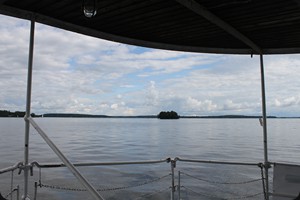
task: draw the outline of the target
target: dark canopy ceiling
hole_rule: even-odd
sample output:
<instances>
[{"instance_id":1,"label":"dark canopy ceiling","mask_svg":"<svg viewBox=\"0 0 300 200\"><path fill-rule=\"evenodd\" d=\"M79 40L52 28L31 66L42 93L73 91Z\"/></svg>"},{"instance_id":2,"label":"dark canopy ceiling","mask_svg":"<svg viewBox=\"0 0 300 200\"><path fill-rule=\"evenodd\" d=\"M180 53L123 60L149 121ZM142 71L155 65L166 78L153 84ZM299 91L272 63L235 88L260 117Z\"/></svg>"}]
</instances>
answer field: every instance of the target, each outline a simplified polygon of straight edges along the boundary
<instances>
[{"instance_id":1,"label":"dark canopy ceiling","mask_svg":"<svg viewBox=\"0 0 300 200\"><path fill-rule=\"evenodd\" d=\"M37 22L96 37L124 43L156 48L195 52L216 53L253 54L262 53L267 54L300 53L300 0L97 0L97 15L92 18L85 17L82 11L82 1L78 0L0 0L0 13L25 19L33 19Z\"/></svg>"}]
</instances>

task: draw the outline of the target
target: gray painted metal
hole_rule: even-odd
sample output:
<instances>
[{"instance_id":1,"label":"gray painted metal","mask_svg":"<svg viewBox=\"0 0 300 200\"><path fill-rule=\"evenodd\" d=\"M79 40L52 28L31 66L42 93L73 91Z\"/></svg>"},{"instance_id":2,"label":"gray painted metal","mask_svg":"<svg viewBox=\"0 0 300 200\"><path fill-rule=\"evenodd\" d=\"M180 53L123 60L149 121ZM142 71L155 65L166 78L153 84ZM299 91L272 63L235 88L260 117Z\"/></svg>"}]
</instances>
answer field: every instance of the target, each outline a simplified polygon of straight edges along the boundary
<instances>
[{"instance_id":1,"label":"gray painted metal","mask_svg":"<svg viewBox=\"0 0 300 200\"><path fill-rule=\"evenodd\" d=\"M168 159L156 160L138 161L129 161L111 162L98 162L80 163L73 163L73 165L77 167L90 166L100 166L119 165L132 165L147 164L151 164L166 163L170 162L170 158L166 158ZM66 167L66 165L62 163L55 163L41 164L35 161L30 164L37 166L39 168L53 168L62 167Z\"/></svg>"},{"instance_id":2,"label":"gray painted metal","mask_svg":"<svg viewBox=\"0 0 300 200\"><path fill-rule=\"evenodd\" d=\"M244 165L253 166L257 166L261 163L252 163L240 162L236 162L220 161L204 160L187 159L184 159L177 157L174 159L177 161L187 162L200 163L207 163L216 164L233 165Z\"/></svg>"},{"instance_id":3,"label":"gray painted metal","mask_svg":"<svg viewBox=\"0 0 300 200\"><path fill-rule=\"evenodd\" d=\"M261 53L260 57L260 61L261 79L261 88L262 106L262 111L263 121L262 125L263 129L263 136L264 154L264 163L266 188L267 196L267 200L269 200L269 176L268 172L269 166L268 154L267 135L267 124L266 105L266 98L265 87L264 68L263 56Z\"/></svg>"},{"instance_id":4,"label":"gray painted metal","mask_svg":"<svg viewBox=\"0 0 300 200\"><path fill-rule=\"evenodd\" d=\"M15 165L2 169L0 169L0 174L7 173L5 172L10 172L20 168L22 165L23 167L23 162L18 162L20 163L16 163Z\"/></svg>"},{"instance_id":5,"label":"gray painted metal","mask_svg":"<svg viewBox=\"0 0 300 200\"><path fill-rule=\"evenodd\" d=\"M176 166L176 162L175 160L171 160L170 165L171 163L171 174L172 178L171 183L171 200L175 200L175 188L176 190L175 185L175 175L174 170Z\"/></svg>"},{"instance_id":6,"label":"gray painted metal","mask_svg":"<svg viewBox=\"0 0 300 200\"><path fill-rule=\"evenodd\" d=\"M178 199L180 200L181 198L181 171L178 171L178 187L177 185L178 189Z\"/></svg>"},{"instance_id":7,"label":"gray painted metal","mask_svg":"<svg viewBox=\"0 0 300 200\"><path fill-rule=\"evenodd\" d=\"M27 92L26 105L25 124L25 135L24 156L24 193L22 197L22 199L29 199L28 194L28 179L29 173L28 175L29 170L28 166L29 162L29 137L30 125L28 120L26 120L30 117L31 111L31 100L32 80L33 60L34 40L35 22L32 18L31 23L30 35L29 54L28 63Z\"/></svg>"}]
</instances>

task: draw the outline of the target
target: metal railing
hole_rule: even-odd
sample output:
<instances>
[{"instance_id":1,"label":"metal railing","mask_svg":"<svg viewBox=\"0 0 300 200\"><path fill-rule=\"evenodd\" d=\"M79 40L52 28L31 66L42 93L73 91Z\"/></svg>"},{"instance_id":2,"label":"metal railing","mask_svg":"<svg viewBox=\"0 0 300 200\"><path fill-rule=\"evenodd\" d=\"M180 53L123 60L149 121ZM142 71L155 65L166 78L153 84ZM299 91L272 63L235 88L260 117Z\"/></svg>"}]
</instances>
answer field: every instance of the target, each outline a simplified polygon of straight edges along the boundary
<instances>
[{"instance_id":1,"label":"metal railing","mask_svg":"<svg viewBox=\"0 0 300 200\"><path fill-rule=\"evenodd\" d=\"M239 162L222 161L202 160L188 159L184 159L177 157L174 159L177 161L188 163L199 163L208 164L219 165L240 166L256 166L260 168L260 173L261 177L259 178L241 181L214 181L209 179L205 179L201 177L195 176L185 172L179 171L178 172L178 199L180 200L181 198L181 188L182 188L200 196L211 199L246 199L255 197L262 195L265 200L269 198L266 196L268 196L265 184L266 178L265 180L264 171L264 164L262 163ZM183 175L192 179L199 181L203 183L217 185L241 185L258 182L262 181L262 191L256 193L244 195L236 194L238 193L233 193L235 197L231 198L227 198L223 196L221 197L216 196L211 194L207 194L198 192L184 185L182 185L182 177Z\"/></svg>"},{"instance_id":2,"label":"metal railing","mask_svg":"<svg viewBox=\"0 0 300 200\"><path fill-rule=\"evenodd\" d=\"M10 182L10 191L5 195L4 196L5 199L10 197L10 200L14 199L13 198L13 194L16 193L16 199L19 200L19 195L20 189L19 185L15 185L14 182L14 174L15 170L19 169L19 175L23 166L23 164L24 163L20 162L12 166L2 169L0 169L0 175L6 173L11 173Z\"/></svg>"},{"instance_id":3,"label":"metal railing","mask_svg":"<svg viewBox=\"0 0 300 200\"><path fill-rule=\"evenodd\" d=\"M136 198L137 199L145 198L153 194L169 190L170 192L170 199L173 200L177 199L181 199L181 194L182 190L185 190L200 196L204 196L208 194L200 193L191 188L186 185L182 184L182 176L187 177L194 180L199 181L210 184L218 184L239 185L253 183L257 182L262 181L262 191L258 193L257 192L252 194L242 195L235 194L235 199L244 199L256 197L262 194L266 200L266 192L264 183L265 179L263 175L263 163L236 162L218 161L185 159L177 157L173 159L169 158L158 160L130 161L108 162L95 162L77 163L71 164L75 167L111 166L136 165L151 165L155 164L166 163L170 164L170 173L148 180L139 182L132 185L113 187L109 187L98 189L95 188L95 191L100 192L113 191L129 189L142 186L153 183L156 183L167 178L170 178L169 186L166 188L162 188L149 194L144 194L140 197ZM205 179L201 177L190 174L181 169L178 169L178 174L175 173L178 162L185 163L222 165L237 166L255 166L259 167L262 176L259 178L253 179L237 182L223 182L210 180L211 177ZM37 168L40 170L38 182L35 182L34 189L34 200L36 200L37 193L38 187L51 189L73 191L88 191L88 188L73 188L66 186L51 185L41 182L41 169L55 168L68 167L63 163L45 163L45 164L34 161L28 165L31 170L31 175L33 175L33 168ZM13 172L19 168L19 174L24 168L23 163L18 163L13 166L0 170L0 174L9 172ZM18 192L20 191L11 186L11 193L16 191ZM208 197L217 199L219 198L216 196L211 195Z\"/></svg>"}]
</instances>

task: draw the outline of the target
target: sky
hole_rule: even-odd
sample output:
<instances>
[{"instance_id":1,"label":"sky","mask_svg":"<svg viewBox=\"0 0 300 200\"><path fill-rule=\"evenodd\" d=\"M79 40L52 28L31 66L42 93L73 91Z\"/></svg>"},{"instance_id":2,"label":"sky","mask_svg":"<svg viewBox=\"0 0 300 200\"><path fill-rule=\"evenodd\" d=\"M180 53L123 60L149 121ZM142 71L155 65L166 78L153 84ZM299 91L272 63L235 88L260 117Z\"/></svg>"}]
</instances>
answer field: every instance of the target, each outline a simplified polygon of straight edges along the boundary
<instances>
[{"instance_id":1,"label":"sky","mask_svg":"<svg viewBox=\"0 0 300 200\"><path fill-rule=\"evenodd\" d=\"M175 111L180 115L198 116L213 115L261 115L261 93L259 56L243 55L230 55L191 53L145 48L108 41L82 35L36 23L33 66L32 112L37 114L52 113L77 113L107 115L155 115L162 111ZM30 21L0 15L0 110L25 111L29 39ZM264 56L266 87L267 114L284 117L300 116L300 54L287 55Z\"/></svg>"}]
</instances>

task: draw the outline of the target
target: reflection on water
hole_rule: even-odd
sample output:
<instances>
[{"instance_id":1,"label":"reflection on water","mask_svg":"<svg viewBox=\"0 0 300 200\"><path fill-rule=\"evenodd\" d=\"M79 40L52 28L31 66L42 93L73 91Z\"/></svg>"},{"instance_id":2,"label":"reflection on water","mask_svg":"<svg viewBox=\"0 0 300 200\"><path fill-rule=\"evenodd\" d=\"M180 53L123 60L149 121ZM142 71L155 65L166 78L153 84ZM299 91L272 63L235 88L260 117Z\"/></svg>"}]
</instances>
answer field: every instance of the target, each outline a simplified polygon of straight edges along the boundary
<instances>
[{"instance_id":1,"label":"reflection on water","mask_svg":"<svg viewBox=\"0 0 300 200\"><path fill-rule=\"evenodd\" d=\"M157 160L169 157L173 158L178 157L189 159L214 160L248 162L263 162L263 153L262 130L257 119L191 119L169 120L147 119L77 119L37 118L37 122L60 149L73 162L96 162L119 161ZM110 190L102 193L108 199L134 199L142 195L157 191L157 194L149 195L139 199L169 199L171 178L168 177L150 184L124 189L120 189L125 186L136 185L170 174L170 162L152 165L142 166L107 166L82 168L78 169L98 188L118 188L121 190ZM271 161L299 162L299 131L300 127L298 119L270 119L268 124L269 140L269 157ZM217 182L228 181L228 182L259 178L261 173L258 167L244 167L204 164L194 164L178 162L175 170L177 183L179 170L196 177ZM23 156L24 126L24 120L15 118L0 118L1 135L0 168L6 167L22 160ZM204 196L200 197L194 192L227 196L226 195L246 194L250 191L261 192L261 183L251 184L237 190L231 186L218 185L182 176L182 183L192 190L182 188L183 199L208 199ZM57 157L34 130L30 132L30 161L37 161L43 163L60 162ZM42 179L44 184L48 183L62 187L83 188L66 168L42 169ZM68 192L39 187L38 199L90 199L89 195L84 192ZM0 175L0 192L5 193L2 189L9 191L10 175ZM33 180L39 180L39 172L35 169ZM22 176L17 176L15 182L21 181Z\"/></svg>"}]
</instances>

